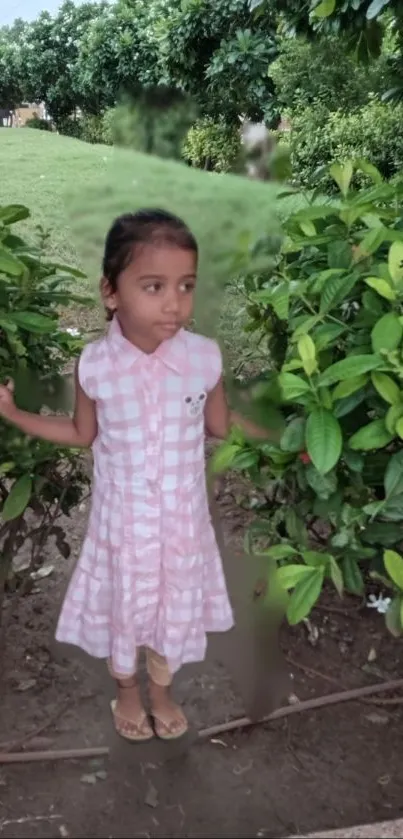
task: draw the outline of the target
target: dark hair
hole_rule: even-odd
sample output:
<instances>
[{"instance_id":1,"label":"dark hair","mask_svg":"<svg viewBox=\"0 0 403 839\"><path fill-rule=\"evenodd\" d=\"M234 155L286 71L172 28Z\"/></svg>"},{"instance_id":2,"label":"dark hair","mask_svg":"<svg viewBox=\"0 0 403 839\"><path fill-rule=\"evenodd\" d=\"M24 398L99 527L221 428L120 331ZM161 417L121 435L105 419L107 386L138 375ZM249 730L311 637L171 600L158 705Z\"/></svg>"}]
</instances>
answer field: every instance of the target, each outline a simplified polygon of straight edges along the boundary
<instances>
[{"instance_id":1,"label":"dark hair","mask_svg":"<svg viewBox=\"0 0 403 839\"><path fill-rule=\"evenodd\" d=\"M198 252L198 247L196 239L183 220L167 211L160 209L145 209L122 215L114 221L106 237L103 261L103 276L108 282L112 291L116 291L119 276L125 268L129 265L138 246L149 244L169 244L187 250L193 251L197 258Z\"/></svg>"}]
</instances>

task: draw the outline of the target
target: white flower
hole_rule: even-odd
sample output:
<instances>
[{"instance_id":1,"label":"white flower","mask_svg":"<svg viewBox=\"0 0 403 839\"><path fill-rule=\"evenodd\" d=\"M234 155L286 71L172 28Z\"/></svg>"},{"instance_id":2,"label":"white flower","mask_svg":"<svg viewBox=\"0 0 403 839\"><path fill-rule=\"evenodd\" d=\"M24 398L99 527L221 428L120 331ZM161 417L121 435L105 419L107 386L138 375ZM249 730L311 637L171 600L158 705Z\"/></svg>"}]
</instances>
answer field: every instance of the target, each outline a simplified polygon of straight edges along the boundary
<instances>
[{"instance_id":1,"label":"white flower","mask_svg":"<svg viewBox=\"0 0 403 839\"><path fill-rule=\"evenodd\" d=\"M369 597L366 607L375 609L380 614L385 614L388 610L391 603L391 597L384 597L381 593L378 597L372 593Z\"/></svg>"},{"instance_id":2,"label":"white flower","mask_svg":"<svg viewBox=\"0 0 403 839\"><path fill-rule=\"evenodd\" d=\"M73 337L80 337L80 332L77 328L71 327L70 328L66 328L66 332Z\"/></svg>"}]
</instances>

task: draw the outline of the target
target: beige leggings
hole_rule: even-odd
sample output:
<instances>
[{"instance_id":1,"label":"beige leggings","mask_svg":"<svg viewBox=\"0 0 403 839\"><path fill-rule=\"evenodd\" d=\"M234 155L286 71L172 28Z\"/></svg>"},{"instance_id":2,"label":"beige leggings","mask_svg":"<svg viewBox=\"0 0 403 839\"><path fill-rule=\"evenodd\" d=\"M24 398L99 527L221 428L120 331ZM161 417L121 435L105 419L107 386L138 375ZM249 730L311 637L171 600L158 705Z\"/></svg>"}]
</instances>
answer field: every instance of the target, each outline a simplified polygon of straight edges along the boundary
<instances>
[{"instance_id":1,"label":"beige leggings","mask_svg":"<svg viewBox=\"0 0 403 839\"><path fill-rule=\"evenodd\" d=\"M172 681L172 676L170 672L165 658L149 648L146 648L146 661L147 671L150 678L157 685L165 687L170 685ZM110 661L108 661L108 668L111 676L115 679L120 681L124 681L131 677L127 675L118 675L113 669Z\"/></svg>"}]
</instances>

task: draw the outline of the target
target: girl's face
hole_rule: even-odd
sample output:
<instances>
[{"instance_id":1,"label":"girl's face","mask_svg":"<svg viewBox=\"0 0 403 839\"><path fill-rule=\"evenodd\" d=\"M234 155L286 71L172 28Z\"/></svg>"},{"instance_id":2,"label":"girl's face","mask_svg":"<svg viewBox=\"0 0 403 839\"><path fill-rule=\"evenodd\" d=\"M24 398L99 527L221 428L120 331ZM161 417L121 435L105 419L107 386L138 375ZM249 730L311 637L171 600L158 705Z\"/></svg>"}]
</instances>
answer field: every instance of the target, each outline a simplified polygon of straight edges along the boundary
<instances>
[{"instance_id":1,"label":"girl's face","mask_svg":"<svg viewBox=\"0 0 403 839\"><path fill-rule=\"evenodd\" d=\"M147 352L153 352L162 341L171 338L183 327L187 325L192 315L196 280L197 260L195 253L172 245L145 245L138 249L131 263L119 276L116 291L113 293L105 280L102 287L104 302L108 309L117 313L124 336Z\"/></svg>"}]
</instances>

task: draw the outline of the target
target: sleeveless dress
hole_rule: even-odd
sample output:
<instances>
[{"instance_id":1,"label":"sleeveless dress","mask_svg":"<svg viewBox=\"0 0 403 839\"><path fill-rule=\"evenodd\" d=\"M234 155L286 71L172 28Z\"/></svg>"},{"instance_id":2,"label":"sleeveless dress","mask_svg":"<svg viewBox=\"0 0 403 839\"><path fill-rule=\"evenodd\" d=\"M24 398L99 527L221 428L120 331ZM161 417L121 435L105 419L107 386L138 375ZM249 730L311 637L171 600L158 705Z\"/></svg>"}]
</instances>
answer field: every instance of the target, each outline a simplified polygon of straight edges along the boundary
<instances>
[{"instance_id":1,"label":"sleeveless dress","mask_svg":"<svg viewBox=\"0 0 403 839\"><path fill-rule=\"evenodd\" d=\"M56 633L56 640L78 646L96 658L110 658L114 672L126 676L135 672L138 647L146 646L165 657L172 674L184 663L204 660L206 649L206 633L230 630L233 620L218 548L210 517L206 487L204 410L207 395L217 384L223 368L219 346L210 339L182 330L171 339L163 342L153 354L146 355L125 339L115 317L107 335L84 349L79 364L79 381L85 393L96 403L98 434L93 446L94 464L92 503L87 534L61 610Z\"/></svg>"}]
</instances>

